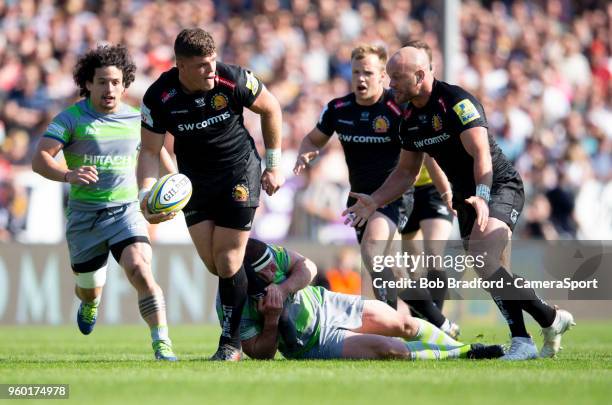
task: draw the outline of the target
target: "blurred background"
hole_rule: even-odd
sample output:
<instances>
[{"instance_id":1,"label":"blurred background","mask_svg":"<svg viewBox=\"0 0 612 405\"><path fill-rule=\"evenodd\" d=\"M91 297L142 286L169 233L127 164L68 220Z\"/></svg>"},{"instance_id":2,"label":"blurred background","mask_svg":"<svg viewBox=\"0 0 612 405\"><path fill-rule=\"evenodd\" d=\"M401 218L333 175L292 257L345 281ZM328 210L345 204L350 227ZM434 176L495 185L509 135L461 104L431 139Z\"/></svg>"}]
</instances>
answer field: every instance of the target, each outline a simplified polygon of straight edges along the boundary
<instances>
[{"instance_id":1,"label":"blurred background","mask_svg":"<svg viewBox=\"0 0 612 405\"><path fill-rule=\"evenodd\" d=\"M353 229L343 225L341 215L349 188L342 149L335 138L305 176L296 177L291 173L301 138L313 128L325 103L349 92L351 50L357 43L384 43L391 54L410 38L422 38L433 47L437 77L464 86L484 104L492 133L524 179L527 200L514 238L612 240L612 3L604 0L461 1L239 0L222 1L54 0L0 0L0 253L0 286L18 283L1 272L20 273L7 264L12 252L43 250L56 253L65 267L64 222L66 185L49 181L31 172L30 161L35 146L53 116L78 99L71 73L78 55L102 43L122 43L128 47L138 67L136 79L128 91L126 101L138 107L145 90L164 71L173 66L173 41L181 28L199 26L211 32L218 46L219 60L251 68L279 100L283 109L283 166L288 183L272 198L262 197L252 234L269 241L356 246ZM187 244L182 248L192 250L183 220L178 219L152 230L152 237L158 244ZM353 251L339 249L324 260L327 268L360 267ZM246 113L245 121L263 154L258 116ZM67 268L62 268L62 276L71 277Z\"/></svg>"}]
</instances>

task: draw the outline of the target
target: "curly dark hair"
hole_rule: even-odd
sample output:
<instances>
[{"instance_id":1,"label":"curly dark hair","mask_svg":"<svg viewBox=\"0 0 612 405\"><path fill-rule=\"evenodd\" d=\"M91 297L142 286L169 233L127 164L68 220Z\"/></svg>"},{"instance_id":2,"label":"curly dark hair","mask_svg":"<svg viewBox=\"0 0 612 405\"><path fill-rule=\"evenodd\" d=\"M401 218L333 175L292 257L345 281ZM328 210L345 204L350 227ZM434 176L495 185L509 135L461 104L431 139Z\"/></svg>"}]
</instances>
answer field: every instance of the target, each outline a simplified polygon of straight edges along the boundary
<instances>
[{"instance_id":1,"label":"curly dark hair","mask_svg":"<svg viewBox=\"0 0 612 405\"><path fill-rule=\"evenodd\" d=\"M216 46L214 40L209 32L199 28L192 28L190 29L183 29L178 35L175 40L174 49L176 57L187 57L202 56L206 57L212 55L216 50Z\"/></svg>"},{"instance_id":2,"label":"curly dark hair","mask_svg":"<svg viewBox=\"0 0 612 405\"><path fill-rule=\"evenodd\" d=\"M128 88L135 78L136 67L125 46L121 45L102 45L88 52L80 57L74 69L73 76L75 82L79 88L80 96L89 97L90 93L86 87L86 82L92 82L95 74L95 69L110 66L114 66L121 70L123 74L123 84L125 88Z\"/></svg>"}]
</instances>

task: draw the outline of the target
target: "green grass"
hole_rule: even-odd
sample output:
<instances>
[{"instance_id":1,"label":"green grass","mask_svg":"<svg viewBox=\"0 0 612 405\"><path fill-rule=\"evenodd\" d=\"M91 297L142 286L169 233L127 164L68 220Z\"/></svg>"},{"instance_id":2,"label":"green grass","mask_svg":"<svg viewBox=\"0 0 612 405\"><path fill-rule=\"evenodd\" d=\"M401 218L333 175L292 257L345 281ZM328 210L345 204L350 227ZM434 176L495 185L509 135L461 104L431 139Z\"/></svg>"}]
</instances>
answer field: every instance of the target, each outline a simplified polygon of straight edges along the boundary
<instances>
[{"instance_id":1,"label":"green grass","mask_svg":"<svg viewBox=\"0 0 612 405\"><path fill-rule=\"evenodd\" d=\"M247 361L231 364L223 364L204 361L216 348L218 328L210 326L188 326L172 327L171 334L180 362L174 364L154 362L145 326L115 326L99 325L90 337L81 336L75 326L49 327L0 327L0 383L70 383L70 400L83 403L210 404L313 404L326 403L441 404L552 403L556 404L609 403L612 392L612 323L583 323L564 336L564 349L558 359L511 363L496 361L453 360L437 362L381 361ZM507 337L504 326L464 325L464 341L504 342Z\"/></svg>"}]
</instances>

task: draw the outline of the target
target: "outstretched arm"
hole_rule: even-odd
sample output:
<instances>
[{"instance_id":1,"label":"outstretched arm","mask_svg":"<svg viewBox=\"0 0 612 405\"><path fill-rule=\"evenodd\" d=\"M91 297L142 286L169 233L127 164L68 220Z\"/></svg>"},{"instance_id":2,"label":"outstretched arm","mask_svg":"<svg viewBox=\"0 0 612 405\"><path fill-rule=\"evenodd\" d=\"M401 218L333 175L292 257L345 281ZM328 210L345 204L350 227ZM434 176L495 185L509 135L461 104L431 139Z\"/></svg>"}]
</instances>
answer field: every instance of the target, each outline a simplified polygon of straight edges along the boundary
<instances>
[{"instance_id":1,"label":"outstretched arm","mask_svg":"<svg viewBox=\"0 0 612 405\"><path fill-rule=\"evenodd\" d=\"M315 126L303 139L301 143L295 165L293 170L296 175L300 175L303 170L308 166L311 161L317 157L321 149L326 145L330 138L330 137L326 135L317 128Z\"/></svg>"},{"instance_id":2,"label":"outstretched arm","mask_svg":"<svg viewBox=\"0 0 612 405\"><path fill-rule=\"evenodd\" d=\"M350 195L358 200L356 203L344 211L343 215L349 215L345 223L351 223L351 226L357 227L365 225L369 217L375 212L377 208L397 199L415 183L423 161L423 152L413 152L402 150L396 167L387 178L385 182L371 195L350 192Z\"/></svg>"}]
</instances>

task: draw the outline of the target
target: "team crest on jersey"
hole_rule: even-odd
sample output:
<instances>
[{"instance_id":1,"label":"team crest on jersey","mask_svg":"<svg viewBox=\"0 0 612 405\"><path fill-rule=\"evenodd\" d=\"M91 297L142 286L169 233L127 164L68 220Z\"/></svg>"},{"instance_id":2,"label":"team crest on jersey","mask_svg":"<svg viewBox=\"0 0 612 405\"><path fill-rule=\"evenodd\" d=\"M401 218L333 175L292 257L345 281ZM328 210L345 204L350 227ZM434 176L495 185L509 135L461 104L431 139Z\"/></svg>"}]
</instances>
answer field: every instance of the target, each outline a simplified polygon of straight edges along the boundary
<instances>
[{"instance_id":1,"label":"team crest on jersey","mask_svg":"<svg viewBox=\"0 0 612 405\"><path fill-rule=\"evenodd\" d=\"M206 105L205 98L206 97L202 97L194 100L195 103L197 107L204 107Z\"/></svg>"},{"instance_id":2,"label":"team crest on jersey","mask_svg":"<svg viewBox=\"0 0 612 405\"><path fill-rule=\"evenodd\" d=\"M474 105L468 98L462 100L453 106L453 109L461 121L462 124L464 125L481 117L477 109Z\"/></svg>"},{"instance_id":3,"label":"team crest on jersey","mask_svg":"<svg viewBox=\"0 0 612 405\"><path fill-rule=\"evenodd\" d=\"M173 97L177 94L177 90L173 88L167 91L162 92L161 97L161 99L162 103L166 103L169 99Z\"/></svg>"},{"instance_id":4,"label":"team crest on jersey","mask_svg":"<svg viewBox=\"0 0 612 405\"><path fill-rule=\"evenodd\" d=\"M238 184L236 185L235 185L232 191L232 196L235 202L245 202L248 200L249 196L249 191L247 187L243 184Z\"/></svg>"},{"instance_id":5,"label":"team crest on jersey","mask_svg":"<svg viewBox=\"0 0 612 405\"><path fill-rule=\"evenodd\" d=\"M432 126L435 132L436 131L440 131L442 128L443 127L441 118L438 114L434 114L432 118Z\"/></svg>"},{"instance_id":6,"label":"team crest on jersey","mask_svg":"<svg viewBox=\"0 0 612 405\"><path fill-rule=\"evenodd\" d=\"M363 121L367 121L369 118L369 112L365 111L361 113L361 115L360 120Z\"/></svg>"},{"instance_id":7,"label":"team crest on jersey","mask_svg":"<svg viewBox=\"0 0 612 405\"><path fill-rule=\"evenodd\" d=\"M216 110L220 110L227 107L228 103L228 99L224 94L220 93L218 93L212 97L211 106Z\"/></svg>"},{"instance_id":8,"label":"team crest on jersey","mask_svg":"<svg viewBox=\"0 0 612 405\"><path fill-rule=\"evenodd\" d=\"M513 209L511 212L510 217L511 222L514 224L517 222L519 213L517 210Z\"/></svg>"},{"instance_id":9,"label":"team crest on jersey","mask_svg":"<svg viewBox=\"0 0 612 405\"><path fill-rule=\"evenodd\" d=\"M380 115L382 116L377 116L373 121L373 128L376 133L382 133L387 132L390 126L390 122L388 118L386 116Z\"/></svg>"}]
</instances>

